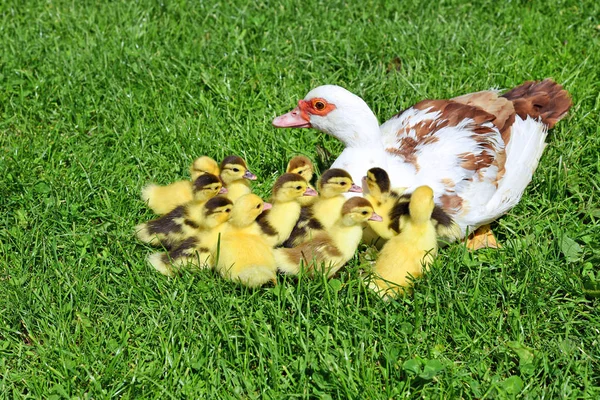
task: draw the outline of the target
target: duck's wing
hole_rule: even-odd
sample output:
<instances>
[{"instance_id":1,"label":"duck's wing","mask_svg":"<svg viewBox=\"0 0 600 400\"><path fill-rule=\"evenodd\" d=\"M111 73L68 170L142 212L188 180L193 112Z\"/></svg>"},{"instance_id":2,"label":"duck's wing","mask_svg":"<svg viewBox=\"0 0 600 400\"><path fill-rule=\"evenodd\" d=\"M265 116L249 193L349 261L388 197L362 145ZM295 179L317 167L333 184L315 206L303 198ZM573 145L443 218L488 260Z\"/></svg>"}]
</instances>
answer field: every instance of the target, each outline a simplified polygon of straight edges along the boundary
<instances>
[{"instance_id":1,"label":"duck's wing","mask_svg":"<svg viewBox=\"0 0 600 400\"><path fill-rule=\"evenodd\" d=\"M475 182L482 182L479 196L487 201L493 194L497 176L504 166L504 144L500 128L495 124L496 120L507 119L499 111L505 112L501 104L496 107L487 106L488 111L476 104L467 104L466 99L461 101L449 100L425 100L400 113L381 126L382 137L385 149L389 154L394 156L388 168L392 186L407 187L407 194L419 185L428 185L434 190L437 202L443 205L444 209L452 215L460 213L466 205L462 193ZM499 103L508 104L506 99L501 99ZM500 118L496 115L491 111L500 113Z\"/></svg>"}]
</instances>

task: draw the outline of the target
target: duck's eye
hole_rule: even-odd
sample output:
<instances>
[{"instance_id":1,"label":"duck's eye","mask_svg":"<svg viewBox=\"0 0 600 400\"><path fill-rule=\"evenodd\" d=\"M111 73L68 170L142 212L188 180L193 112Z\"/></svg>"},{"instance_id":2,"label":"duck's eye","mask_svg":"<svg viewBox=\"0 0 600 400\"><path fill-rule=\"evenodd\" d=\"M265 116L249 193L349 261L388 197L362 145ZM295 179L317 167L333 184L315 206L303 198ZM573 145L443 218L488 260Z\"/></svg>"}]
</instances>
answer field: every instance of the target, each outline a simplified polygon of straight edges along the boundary
<instances>
[{"instance_id":1,"label":"duck's eye","mask_svg":"<svg viewBox=\"0 0 600 400\"><path fill-rule=\"evenodd\" d=\"M366 211L362 211L362 215L366 215L369 213Z\"/></svg>"},{"instance_id":2,"label":"duck's eye","mask_svg":"<svg viewBox=\"0 0 600 400\"><path fill-rule=\"evenodd\" d=\"M262 206L260 204L256 204L258 205L254 208L258 209Z\"/></svg>"},{"instance_id":3,"label":"duck's eye","mask_svg":"<svg viewBox=\"0 0 600 400\"><path fill-rule=\"evenodd\" d=\"M347 184L347 182L340 182L340 186L341 185L343 186Z\"/></svg>"},{"instance_id":4,"label":"duck's eye","mask_svg":"<svg viewBox=\"0 0 600 400\"><path fill-rule=\"evenodd\" d=\"M231 209L230 208L226 208L224 211L224 212L229 213L231 212Z\"/></svg>"},{"instance_id":5,"label":"duck's eye","mask_svg":"<svg viewBox=\"0 0 600 400\"><path fill-rule=\"evenodd\" d=\"M317 111L321 111L324 110L325 106L325 103L322 101L315 101L313 106Z\"/></svg>"},{"instance_id":6,"label":"duck's eye","mask_svg":"<svg viewBox=\"0 0 600 400\"><path fill-rule=\"evenodd\" d=\"M239 168L233 168L232 170L235 172L239 172L240 171Z\"/></svg>"},{"instance_id":7,"label":"duck's eye","mask_svg":"<svg viewBox=\"0 0 600 400\"><path fill-rule=\"evenodd\" d=\"M302 186L298 186L297 185L296 190L301 190L302 188Z\"/></svg>"}]
</instances>

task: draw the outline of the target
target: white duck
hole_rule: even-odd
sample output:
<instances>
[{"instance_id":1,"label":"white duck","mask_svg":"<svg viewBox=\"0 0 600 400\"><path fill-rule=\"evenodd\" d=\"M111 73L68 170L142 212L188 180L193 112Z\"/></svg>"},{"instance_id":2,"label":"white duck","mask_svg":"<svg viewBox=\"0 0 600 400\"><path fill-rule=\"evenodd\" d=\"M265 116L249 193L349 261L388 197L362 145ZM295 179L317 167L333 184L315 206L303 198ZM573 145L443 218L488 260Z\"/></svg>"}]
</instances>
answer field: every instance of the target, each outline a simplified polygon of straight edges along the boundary
<instances>
[{"instance_id":1,"label":"white duck","mask_svg":"<svg viewBox=\"0 0 600 400\"><path fill-rule=\"evenodd\" d=\"M274 119L274 127L314 128L335 137L344 143L345 148L331 167L346 169L357 183L371 167L379 167L387 170L393 187L407 188L405 193L410 193L419 186L426 185L431 187L435 194L435 200L459 225L463 235L500 217L517 204L531 179L543 151L547 132L565 115L571 104L568 93L549 78L540 82L527 82L500 96L497 91L483 91L465 95L448 100L424 100L401 112L380 126L376 117L367 104L359 97L339 86L325 85L311 90L295 109ZM484 234L491 235L488 228Z\"/></svg>"}]
</instances>

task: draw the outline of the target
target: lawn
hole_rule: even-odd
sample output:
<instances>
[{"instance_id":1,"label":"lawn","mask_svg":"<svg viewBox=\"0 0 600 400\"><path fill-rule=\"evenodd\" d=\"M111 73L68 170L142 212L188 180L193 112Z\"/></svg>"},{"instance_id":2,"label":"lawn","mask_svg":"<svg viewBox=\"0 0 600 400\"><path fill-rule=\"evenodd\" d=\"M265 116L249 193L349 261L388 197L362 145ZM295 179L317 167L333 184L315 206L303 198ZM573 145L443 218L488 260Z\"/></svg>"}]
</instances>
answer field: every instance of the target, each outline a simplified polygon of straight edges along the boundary
<instances>
[{"instance_id":1,"label":"lawn","mask_svg":"<svg viewBox=\"0 0 600 400\"><path fill-rule=\"evenodd\" d=\"M586 278L600 278L600 4L596 1L439 1L239 1L129 1L7 0L0 4L0 398L418 398L600 398L600 300L586 288ZM259 179L254 190L264 198L291 156L302 152L326 167L341 150L341 143L313 130L275 130L271 125L272 118L290 110L312 87L329 82L342 85L363 97L382 121L423 98L445 98L488 88L510 88L527 80L549 77L564 85L573 97L571 113L550 133L547 148L520 205L492 226L504 248L470 253L460 243L444 248L426 277L418 281L412 296L385 304L361 285L358 255L333 281L280 278L277 286L249 290L223 280L211 271L165 278L145 264L150 249L133 238L133 225L154 217L139 197L141 187L149 181L165 183L186 177L189 163L202 153L220 159L229 154L243 155Z\"/></svg>"}]
</instances>

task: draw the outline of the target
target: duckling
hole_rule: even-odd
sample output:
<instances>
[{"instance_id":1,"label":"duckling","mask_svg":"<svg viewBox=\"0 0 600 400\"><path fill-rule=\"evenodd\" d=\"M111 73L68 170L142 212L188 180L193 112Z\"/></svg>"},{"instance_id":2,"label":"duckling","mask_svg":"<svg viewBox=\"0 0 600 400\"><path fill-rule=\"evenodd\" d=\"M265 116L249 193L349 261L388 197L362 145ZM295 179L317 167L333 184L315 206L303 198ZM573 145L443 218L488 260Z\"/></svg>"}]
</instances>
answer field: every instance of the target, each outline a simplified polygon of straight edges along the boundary
<instances>
[{"instance_id":1,"label":"duckling","mask_svg":"<svg viewBox=\"0 0 600 400\"><path fill-rule=\"evenodd\" d=\"M276 281L276 266L271 247L267 242L258 225L256 219L260 213L269 208L269 203L264 203L261 198L253 194L247 194L242 196L235 202L232 216L222 234L219 242L212 251L213 258L216 262L215 268L225 279L237 281L245 286L253 288L261 286L267 283Z\"/></svg>"},{"instance_id":2,"label":"duckling","mask_svg":"<svg viewBox=\"0 0 600 400\"><path fill-rule=\"evenodd\" d=\"M307 182L309 187L314 190L315 188L311 185L311 181L313 177L314 173L314 165L308 157L301 155L292 158L289 162L286 169L286 173L294 173L298 174L304 178ZM298 197L298 202L304 207L313 204L317 197L315 196L304 196L299 198Z\"/></svg>"},{"instance_id":3,"label":"duckling","mask_svg":"<svg viewBox=\"0 0 600 400\"><path fill-rule=\"evenodd\" d=\"M410 285L410 276L417 278L429 267L437 253L438 245L435 225L432 219L432 214L435 206L433 198L433 190L428 186L420 186L412 193L409 203L409 214L399 234L386 242L378 256L373 271L373 278L368 286L377 291L380 296L388 298L405 292L405 288Z\"/></svg>"},{"instance_id":4,"label":"duckling","mask_svg":"<svg viewBox=\"0 0 600 400\"><path fill-rule=\"evenodd\" d=\"M365 242L370 242L367 240L374 231L374 238L380 237L385 240L388 240L399 233L407 219L408 221L410 194L403 194L404 188L395 189L391 189L390 180L386 171L376 167L369 170L363 180L366 190L364 190L364 197L368 199L373 205L375 210L383 219L383 223L370 223L364 233L363 238ZM439 205L434 205L432 216L438 237L452 241L461 237L460 228L444 210Z\"/></svg>"},{"instance_id":5,"label":"duckling","mask_svg":"<svg viewBox=\"0 0 600 400\"><path fill-rule=\"evenodd\" d=\"M228 199L221 197L215 197L206 202L203 209L203 217L202 222L197 229L187 233L187 238L182 234L183 239L175 243L172 248L168 253L162 252L153 253L148 258L148 262L158 271L167 276L172 276L184 265L189 264L199 269L211 268L213 264L211 249L215 247L224 225L230 218L232 214L233 203Z\"/></svg>"},{"instance_id":6,"label":"duckling","mask_svg":"<svg viewBox=\"0 0 600 400\"><path fill-rule=\"evenodd\" d=\"M200 230L211 228L212 225L221 223L228 219L232 208L232 202L226 198L220 197L215 197L205 202L194 200L176 208L167 214L146 223L140 224L135 227L135 233L139 240L146 243L157 246L162 245L170 249L192 236L193 236Z\"/></svg>"},{"instance_id":7,"label":"duckling","mask_svg":"<svg viewBox=\"0 0 600 400\"><path fill-rule=\"evenodd\" d=\"M292 173L285 173L277 179L273 186L271 201L273 205L271 209L261 214L257 221L266 237L268 242L272 247L282 244L290 235L300 215L301 210L301 206L298 200L304 196L316 196L318 193L309 187L307 182L302 176Z\"/></svg>"},{"instance_id":8,"label":"duckling","mask_svg":"<svg viewBox=\"0 0 600 400\"><path fill-rule=\"evenodd\" d=\"M338 217L342 207L346 200L344 193L351 192L361 193L362 189L353 183L351 176L345 170L339 169L330 169L325 171L318 182L319 196L311 207L302 210L302 214L284 247L294 247L307 240L318 232L326 230L333 225Z\"/></svg>"},{"instance_id":9,"label":"duckling","mask_svg":"<svg viewBox=\"0 0 600 400\"><path fill-rule=\"evenodd\" d=\"M279 248L274 250L275 258L280 271L287 274L299 274L302 263L311 276L315 269L322 266L327 277L332 276L353 257L362 237L363 224L368 221L381 221L382 217L375 213L371 204L368 200L360 197L353 197L344 202L337 220L327 231L320 232L309 240L293 248Z\"/></svg>"},{"instance_id":10,"label":"duckling","mask_svg":"<svg viewBox=\"0 0 600 400\"><path fill-rule=\"evenodd\" d=\"M243 195L252 192L248 180L256 180L257 178L253 173L248 170L246 163L241 157L232 155L227 157L221 162L220 169L220 177L228 191L227 196L230 200L234 201Z\"/></svg>"},{"instance_id":11,"label":"duckling","mask_svg":"<svg viewBox=\"0 0 600 400\"><path fill-rule=\"evenodd\" d=\"M220 172L219 165L215 160L210 157L206 156L202 156L195 159L190 168L190 172L191 180L194 181L200 176L208 173L219 177Z\"/></svg>"}]
</instances>

